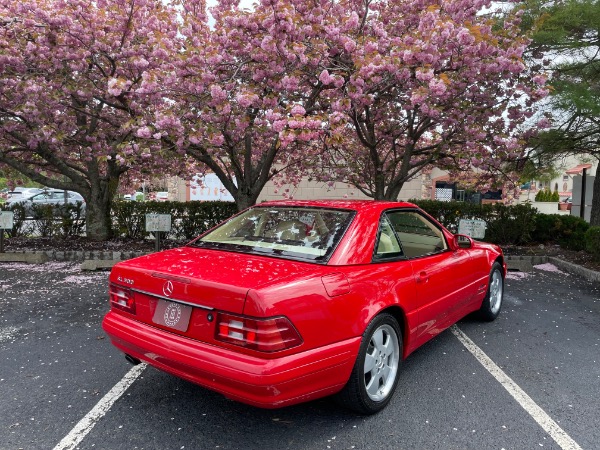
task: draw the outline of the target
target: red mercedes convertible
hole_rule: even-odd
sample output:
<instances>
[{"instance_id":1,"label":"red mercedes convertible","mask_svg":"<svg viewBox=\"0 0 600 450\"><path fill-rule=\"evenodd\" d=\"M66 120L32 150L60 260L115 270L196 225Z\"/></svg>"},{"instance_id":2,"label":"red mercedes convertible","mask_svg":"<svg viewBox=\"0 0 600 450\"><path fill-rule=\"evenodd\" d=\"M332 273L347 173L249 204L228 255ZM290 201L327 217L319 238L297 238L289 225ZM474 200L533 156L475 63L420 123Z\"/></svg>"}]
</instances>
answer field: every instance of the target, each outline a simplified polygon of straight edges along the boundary
<instances>
[{"instance_id":1,"label":"red mercedes convertible","mask_svg":"<svg viewBox=\"0 0 600 450\"><path fill-rule=\"evenodd\" d=\"M469 313L475 313L483 320L494 320L501 310L506 264L499 246L477 242L465 235L454 235L418 207L409 203L369 201L283 201L265 203L245 210L181 248L164 251L121 262L111 272L109 290L111 308L102 323L113 344L134 364L144 361L162 370L218 392L229 398L260 407L275 408L335 394L340 403L362 414L373 414L388 405L397 385L403 358Z\"/></svg>"}]
</instances>

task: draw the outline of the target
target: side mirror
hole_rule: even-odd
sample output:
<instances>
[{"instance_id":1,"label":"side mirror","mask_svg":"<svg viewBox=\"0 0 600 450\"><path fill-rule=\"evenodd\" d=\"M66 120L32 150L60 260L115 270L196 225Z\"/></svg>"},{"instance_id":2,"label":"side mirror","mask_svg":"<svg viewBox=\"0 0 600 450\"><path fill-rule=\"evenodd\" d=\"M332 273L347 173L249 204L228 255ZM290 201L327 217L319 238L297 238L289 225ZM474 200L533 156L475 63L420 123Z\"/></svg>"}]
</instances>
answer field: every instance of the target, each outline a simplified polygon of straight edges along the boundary
<instances>
[{"instance_id":1,"label":"side mirror","mask_svg":"<svg viewBox=\"0 0 600 450\"><path fill-rule=\"evenodd\" d=\"M473 241L471 237L466 235L460 234L458 234L454 236L454 246L456 249L459 248L467 249L472 247L473 245Z\"/></svg>"}]
</instances>

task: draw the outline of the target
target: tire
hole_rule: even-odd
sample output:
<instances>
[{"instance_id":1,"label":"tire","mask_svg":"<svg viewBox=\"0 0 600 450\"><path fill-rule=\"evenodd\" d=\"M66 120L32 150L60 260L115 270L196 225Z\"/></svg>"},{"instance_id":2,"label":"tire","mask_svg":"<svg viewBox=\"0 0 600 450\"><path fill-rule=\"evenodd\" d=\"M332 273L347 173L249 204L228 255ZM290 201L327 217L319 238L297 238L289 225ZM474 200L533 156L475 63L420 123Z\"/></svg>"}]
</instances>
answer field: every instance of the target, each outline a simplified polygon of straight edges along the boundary
<instances>
[{"instance_id":1,"label":"tire","mask_svg":"<svg viewBox=\"0 0 600 450\"><path fill-rule=\"evenodd\" d=\"M495 262L492 267L489 280L487 293L478 312L478 316L481 320L488 321L494 321L498 316L502 307L504 291L504 280L501 265L497 262Z\"/></svg>"},{"instance_id":2,"label":"tire","mask_svg":"<svg viewBox=\"0 0 600 450\"><path fill-rule=\"evenodd\" d=\"M383 409L390 402L398 383L402 349L402 334L397 321L391 314L383 313L373 319L364 333L357 358L349 380L341 392L337 394L337 401L344 406L357 412L366 415L373 414Z\"/></svg>"}]
</instances>

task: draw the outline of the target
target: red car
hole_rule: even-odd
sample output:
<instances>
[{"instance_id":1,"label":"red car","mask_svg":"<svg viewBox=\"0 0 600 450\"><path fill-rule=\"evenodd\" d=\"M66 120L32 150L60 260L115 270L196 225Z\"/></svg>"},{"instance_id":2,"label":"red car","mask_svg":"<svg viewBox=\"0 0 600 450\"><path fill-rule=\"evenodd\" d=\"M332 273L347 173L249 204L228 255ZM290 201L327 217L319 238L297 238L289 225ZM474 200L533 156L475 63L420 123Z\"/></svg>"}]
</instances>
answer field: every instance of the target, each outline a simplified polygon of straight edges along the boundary
<instances>
[{"instance_id":1,"label":"red car","mask_svg":"<svg viewBox=\"0 0 600 450\"><path fill-rule=\"evenodd\" d=\"M110 276L110 310L102 323L113 344L134 364L141 361L242 402L261 407L276 408L334 394L342 404L360 413L372 414L387 406L397 385L401 363L414 350L469 313L475 312L484 320L494 320L500 312L506 267L501 248L451 233L412 203L365 201L284 201L263 203L237 215L183 247L143 256L116 264Z\"/></svg>"}]
</instances>

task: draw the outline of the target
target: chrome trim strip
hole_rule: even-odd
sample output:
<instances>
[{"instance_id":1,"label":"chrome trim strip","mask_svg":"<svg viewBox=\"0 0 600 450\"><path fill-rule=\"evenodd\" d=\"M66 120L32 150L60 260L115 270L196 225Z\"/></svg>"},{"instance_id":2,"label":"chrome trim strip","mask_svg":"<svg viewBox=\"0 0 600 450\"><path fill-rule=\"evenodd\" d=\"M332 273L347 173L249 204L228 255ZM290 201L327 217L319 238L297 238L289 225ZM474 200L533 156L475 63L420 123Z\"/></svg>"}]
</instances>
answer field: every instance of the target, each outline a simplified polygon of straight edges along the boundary
<instances>
[{"instance_id":1,"label":"chrome trim strip","mask_svg":"<svg viewBox=\"0 0 600 450\"><path fill-rule=\"evenodd\" d=\"M137 289L129 289L133 292L141 293L142 294L157 298L166 300L172 302L190 306L211 311L215 308L202 305L192 303L176 299L171 298L153 293Z\"/></svg>"},{"instance_id":2,"label":"chrome trim strip","mask_svg":"<svg viewBox=\"0 0 600 450\"><path fill-rule=\"evenodd\" d=\"M176 281L180 282L184 284L191 284L191 279L189 278L175 275L165 274L157 272L154 272L150 275L153 277L168 280Z\"/></svg>"}]
</instances>

